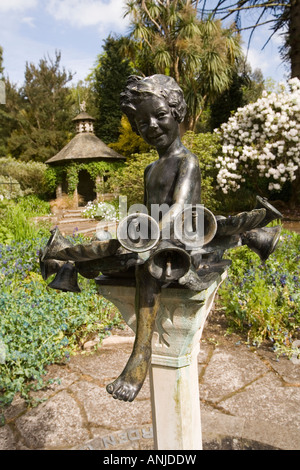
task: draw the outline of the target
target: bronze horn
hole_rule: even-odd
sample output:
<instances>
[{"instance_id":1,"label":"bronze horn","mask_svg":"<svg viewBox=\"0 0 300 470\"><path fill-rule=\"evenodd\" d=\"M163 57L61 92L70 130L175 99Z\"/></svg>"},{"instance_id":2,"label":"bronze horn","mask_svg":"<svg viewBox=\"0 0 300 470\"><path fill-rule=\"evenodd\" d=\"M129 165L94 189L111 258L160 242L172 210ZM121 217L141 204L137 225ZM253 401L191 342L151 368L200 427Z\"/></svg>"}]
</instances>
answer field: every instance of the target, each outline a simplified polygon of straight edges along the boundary
<instances>
[{"instance_id":1,"label":"bronze horn","mask_svg":"<svg viewBox=\"0 0 300 470\"><path fill-rule=\"evenodd\" d=\"M117 237L121 245L126 249L133 252L144 252L153 248L157 244L160 237L160 231L159 226L155 219L147 214L143 213L133 213L122 219L118 226L117 233Z\"/></svg>"},{"instance_id":2,"label":"bronze horn","mask_svg":"<svg viewBox=\"0 0 300 470\"><path fill-rule=\"evenodd\" d=\"M61 250L67 248L71 247L74 245L70 241L63 237L58 228L59 227L55 227L51 232L51 236L48 241L41 257L42 262L48 259L55 259L56 253Z\"/></svg>"},{"instance_id":3,"label":"bronze horn","mask_svg":"<svg viewBox=\"0 0 300 470\"><path fill-rule=\"evenodd\" d=\"M149 273L155 278L162 281L172 281L177 280L185 275L188 271L191 265L191 259L189 254L183 249L167 241L162 241L157 249L152 254L147 261Z\"/></svg>"},{"instance_id":4,"label":"bronze horn","mask_svg":"<svg viewBox=\"0 0 300 470\"><path fill-rule=\"evenodd\" d=\"M199 248L209 243L214 237L217 231L217 222L215 217L212 212L202 205L200 203L196 205L189 205L182 210L176 217L174 223L174 233L175 239L180 241L185 245L187 249Z\"/></svg>"},{"instance_id":5,"label":"bronze horn","mask_svg":"<svg viewBox=\"0 0 300 470\"><path fill-rule=\"evenodd\" d=\"M48 286L48 287L66 292L68 291L73 292L82 292L78 285L78 271L76 267L71 263L65 262L56 275L54 279Z\"/></svg>"},{"instance_id":6,"label":"bronze horn","mask_svg":"<svg viewBox=\"0 0 300 470\"><path fill-rule=\"evenodd\" d=\"M266 215L264 219L256 226L258 227L264 227L274 220L283 218L283 216L275 207L270 204L266 198L262 197L261 197L257 195L256 197L257 203L255 209L265 208L266 210Z\"/></svg>"},{"instance_id":7,"label":"bronze horn","mask_svg":"<svg viewBox=\"0 0 300 470\"><path fill-rule=\"evenodd\" d=\"M260 257L263 264L274 251L280 238L281 226L275 226L271 227L256 228L250 231L244 233L241 237L243 245L246 245Z\"/></svg>"}]
</instances>

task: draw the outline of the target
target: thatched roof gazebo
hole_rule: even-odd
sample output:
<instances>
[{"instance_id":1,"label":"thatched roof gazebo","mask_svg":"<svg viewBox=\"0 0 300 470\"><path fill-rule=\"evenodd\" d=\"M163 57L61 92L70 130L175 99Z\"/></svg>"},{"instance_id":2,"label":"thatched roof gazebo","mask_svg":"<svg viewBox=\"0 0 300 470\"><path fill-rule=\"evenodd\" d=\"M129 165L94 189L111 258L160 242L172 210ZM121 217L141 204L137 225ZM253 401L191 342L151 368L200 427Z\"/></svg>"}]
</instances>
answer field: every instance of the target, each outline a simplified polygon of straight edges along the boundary
<instances>
[{"instance_id":1,"label":"thatched roof gazebo","mask_svg":"<svg viewBox=\"0 0 300 470\"><path fill-rule=\"evenodd\" d=\"M95 119L86 112L82 105L81 112L73 120L76 124L76 136L61 150L57 154L46 161L47 164L56 170L57 178L56 197L60 196L64 193L75 194L80 196L79 200L84 204L91 200L98 199L104 199L105 187L105 182L111 172L115 170L118 164L125 161L125 158L109 147L100 139L94 133L93 124Z\"/></svg>"}]
</instances>

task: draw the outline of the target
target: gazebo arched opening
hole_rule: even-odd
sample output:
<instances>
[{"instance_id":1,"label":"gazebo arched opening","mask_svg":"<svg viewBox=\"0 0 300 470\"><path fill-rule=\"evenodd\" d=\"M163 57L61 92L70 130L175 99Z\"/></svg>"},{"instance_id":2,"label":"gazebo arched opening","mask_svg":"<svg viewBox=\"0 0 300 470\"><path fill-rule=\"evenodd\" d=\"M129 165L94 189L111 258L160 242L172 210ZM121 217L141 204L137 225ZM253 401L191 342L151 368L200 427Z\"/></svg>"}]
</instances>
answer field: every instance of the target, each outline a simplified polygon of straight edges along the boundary
<instances>
[{"instance_id":1,"label":"gazebo arched opening","mask_svg":"<svg viewBox=\"0 0 300 470\"><path fill-rule=\"evenodd\" d=\"M95 182L92 178L88 171L85 169L81 169L78 174L78 181L77 190L79 198L78 199L78 205L81 206L85 206L89 201L93 201L95 200L97 196L96 191L96 186Z\"/></svg>"}]
</instances>

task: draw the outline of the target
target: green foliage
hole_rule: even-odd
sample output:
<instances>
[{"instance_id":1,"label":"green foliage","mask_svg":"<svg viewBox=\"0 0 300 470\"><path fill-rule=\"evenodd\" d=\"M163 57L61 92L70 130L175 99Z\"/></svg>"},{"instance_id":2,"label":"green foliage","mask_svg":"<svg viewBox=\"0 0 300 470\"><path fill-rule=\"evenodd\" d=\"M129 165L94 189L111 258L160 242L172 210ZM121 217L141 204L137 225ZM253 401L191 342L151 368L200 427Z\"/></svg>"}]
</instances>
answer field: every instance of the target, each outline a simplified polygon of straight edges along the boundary
<instances>
[{"instance_id":1,"label":"green foliage","mask_svg":"<svg viewBox=\"0 0 300 470\"><path fill-rule=\"evenodd\" d=\"M66 85L74 76L60 66L61 54L56 52L54 60L48 57L40 60L37 67L32 63L26 63L24 86L20 90L16 90L17 94L11 102L7 104L8 118L16 120L16 126L11 132L7 144L9 152L15 157L26 161L30 160L45 161L58 152L67 142L70 136L71 128L71 119L70 112L72 95Z\"/></svg>"},{"instance_id":2,"label":"green foliage","mask_svg":"<svg viewBox=\"0 0 300 470\"><path fill-rule=\"evenodd\" d=\"M32 217L50 214L50 204L33 195L23 197L19 198L19 202L12 200L0 200L0 243L9 243L13 241L23 241L28 238L37 236L48 232L48 228L46 223L37 225L32 221Z\"/></svg>"},{"instance_id":3,"label":"green foliage","mask_svg":"<svg viewBox=\"0 0 300 470\"><path fill-rule=\"evenodd\" d=\"M123 115L121 121L121 126L119 131L120 133L118 141L114 143L109 144L109 146L124 157L129 158L134 154L139 153L144 153L150 150L150 146L143 140L143 138L136 134L132 129L127 117Z\"/></svg>"},{"instance_id":4,"label":"green foliage","mask_svg":"<svg viewBox=\"0 0 300 470\"><path fill-rule=\"evenodd\" d=\"M96 118L95 125L95 134L106 143L117 142L119 135L119 130L122 113L120 107L120 94L124 89L127 79L133 72L129 59L125 57L120 48L122 43L122 39L116 39L110 35L105 41L103 48L104 52L98 58L98 63L95 68L94 73L94 82L95 102L97 113L94 117Z\"/></svg>"},{"instance_id":5,"label":"green foliage","mask_svg":"<svg viewBox=\"0 0 300 470\"><path fill-rule=\"evenodd\" d=\"M111 176L109 184L110 184L111 192L116 192L121 195L127 197L127 201L128 207L136 203L144 204L144 171L147 166L158 158L157 152L153 150L147 153L136 154L131 157L120 170Z\"/></svg>"},{"instance_id":6,"label":"green foliage","mask_svg":"<svg viewBox=\"0 0 300 470\"><path fill-rule=\"evenodd\" d=\"M45 174L45 178L46 184L48 191L50 194L54 193L58 183L61 183L64 174L64 170L63 167L58 166L52 167L54 166L47 166L47 168Z\"/></svg>"},{"instance_id":7,"label":"green foliage","mask_svg":"<svg viewBox=\"0 0 300 470\"><path fill-rule=\"evenodd\" d=\"M126 1L126 15L130 16L131 24L131 39L135 46L130 48L135 52L134 63L140 66L144 64L143 60L139 60L140 55L149 55L156 73L171 75L183 89L188 108L185 122L186 128L193 131L208 101L212 102L221 93L230 86L232 71L235 64L235 59L241 55L240 39L233 27L226 29L222 27L221 21L215 20L211 16L207 18L201 18L201 8L197 9L196 3L189 0L170 2L153 2L149 0L140 2ZM147 72L142 69L143 75Z\"/></svg>"},{"instance_id":8,"label":"green foliage","mask_svg":"<svg viewBox=\"0 0 300 470\"><path fill-rule=\"evenodd\" d=\"M4 68L3 65L3 49L0 45L0 79L4 78L3 77Z\"/></svg>"},{"instance_id":9,"label":"green foliage","mask_svg":"<svg viewBox=\"0 0 300 470\"><path fill-rule=\"evenodd\" d=\"M217 101L213 102L211 106L210 129L212 131L228 120L232 113L236 111L240 107L242 107L251 102L253 102L260 98L264 88L264 82L262 72L258 69L252 73L249 65L245 64L243 59L242 63L238 63L236 69L233 74L231 83L229 88L226 90L219 96Z\"/></svg>"},{"instance_id":10,"label":"green foliage","mask_svg":"<svg viewBox=\"0 0 300 470\"><path fill-rule=\"evenodd\" d=\"M93 89L94 83L94 75L92 72L84 81L80 80L75 84L70 87L71 99L70 116L74 117L81 112L80 108L80 104L85 103L87 112L93 117L97 115L98 112L95 101L95 94Z\"/></svg>"},{"instance_id":11,"label":"green foliage","mask_svg":"<svg viewBox=\"0 0 300 470\"><path fill-rule=\"evenodd\" d=\"M17 203L20 210L25 213L27 218L35 217L47 215L50 213L50 206L49 202L42 199L35 194L31 194L22 198L18 198Z\"/></svg>"},{"instance_id":12,"label":"green foliage","mask_svg":"<svg viewBox=\"0 0 300 470\"><path fill-rule=\"evenodd\" d=\"M3 198L8 199L13 199L19 196L23 196L24 194L18 181L15 179L11 177L5 176L0 174L0 197L3 201Z\"/></svg>"},{"instance_id":13,"label":"green foliage","mask_svg":"<svg viewBox=\"0 0 300 470\"><path fill-rule=\"evenodd\" d=\"M201 170L201 201L205 206L211 210L217 209L218 204L215 192L215 184L216 170L214 165L216 157L219 153L221 148L219 137L215 134L205 133L196 134L191 131L187 131L182 140L185 146L198 157Z\"/></svg>"},{"instance_id":14,"label":"green foliage","mask_svg":"<svg viewBox=\"0 0 300 470\"><path fill-rule=\"evenodd\" d=\"M289 355L293 353L292 344L295 339L299 338L300 326L300 235L294 232L289 232L284 230L277 248L264 265L261 265L259 258L245 246L229 253L226 257L232 259L232 264L229 270L228 278L219 291L220 298L219 303L223 308L228 319L230 327L237 330L247 332L249 343L259 346L265 339L273 342L273 348L279 355L284 353Z\"/></svg>"},{"instance_id":15,"label":"green foliage","mask_svg":"<svg viewBox=\"0 0 300 470\"><path fill-rule=\"evenodd\" d=\"M19 184L22 191L24 192L18 195L33 193L43 195L48 189L46 176L47 166L40 162L30 161L26 162L15 159L11 157L6 158L0 158L0 181L2 181L4 177L9 177L15 179ZM4 194L2 191L3 186L0 186L0 194Z\"/></svg>"},{"instance_id":16,"label":"green foliage","mask_svg":"<svg viewBox=\"0 0 300 470\"><path fill-rule=\"evenodd\" d=\"M0 157L6 157L9 153L8 143L12 132L17 130L19 125L18 118L19 110L25 106L25 102L23 98L20 94L19 90L16 84L11 83L9 79L5 77L4 81L5 85L6 100L6 104L0 106Z\"/></svg>"},{"instance_id":17,"label":"green foliage","mask_svg":"<svg viewBox=\"0 0 300 470\"><path fill-rule=\"evenodd\" d=\"M47 384L43 377L46 372L46 366L55 362L59 363L68 361L71 354L79 350L83 342L97 335L100 339L106 336L111 328L119 322L119 315L113 306L97 294L94 283L79 276L79 283L83 289L81 293L62 292L48 289L39 272L38 254L39 248L45 245L47 238L36 238L0 246L1 267L0 274L0 350L0 406L9 404L17 392L30 402L30 390L39 389Z\"/></svg>"},{"instance_id":18,"label":"green foliage","mask_svg":"<svg viewBox=\"0 0 300 470\"><path fill-rule=\"evenodd\" d=\"M73 194L78 184L79 178L79 172L82 170L86 170L94 181L96 180L97 176L106 176L109 180L111 176L121 168L124 166L123 162L95 161L96 162L84 163L73 163L67 166L64 165L60 166L50 167L47 169L45 178L46 178L48 188L53 191L56 187L58 183L62 182L63 178L66 177L68 189L68 194L71 195ZM109 185L109 181L107 184Z\"/></svg>"}]
</instances>

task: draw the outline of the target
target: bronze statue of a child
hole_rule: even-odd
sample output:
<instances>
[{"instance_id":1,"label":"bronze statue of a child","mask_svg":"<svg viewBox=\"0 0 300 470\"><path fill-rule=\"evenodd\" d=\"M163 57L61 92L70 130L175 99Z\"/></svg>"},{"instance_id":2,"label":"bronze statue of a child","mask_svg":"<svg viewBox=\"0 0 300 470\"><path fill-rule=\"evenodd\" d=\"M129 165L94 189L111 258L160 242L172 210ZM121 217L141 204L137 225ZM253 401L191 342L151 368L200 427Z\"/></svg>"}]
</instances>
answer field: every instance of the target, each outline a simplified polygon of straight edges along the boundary
<instances>
[{"instance_id":1,"label":"bronze statue of a child","mask_svg":"<svg viewBox=\"0 0 300 470\"><path fill-rule=\"evenodd\" d=\"M133 76L129 77L125 90L121 97L121 108L127 116L134 131L140 134L148 144L156 148L159 158L146 168L144 174L144 204L151 215L153 205L164 206L168 208L158 222L161 233L167 225L171 226L186 205L195 206L200 204L201 186L201 177L198 158L181 143L179 125L183 121L186 111L186 105L182 91L173 78L161 74L144 78ZM140 390L146 377L151 357L151 343L157 314L160 304L162 281L151 274L150 263L151 257L145 260L139 259L134 252L117 253L120 245L117 239L84 245L70 246L70 242L62 244L61 249L51 250L52 243L58 232L54 232L40 258L42 273L46 262L54 263L54 270L64 269L60 262L71 260L75 263L75 267L84 277L95 278L99 272L115 275L122 271L124 276L124 262L122 266L122 256L129 257L130 262L127 266L135 266L136 291L135 306L137 320L136 327L136 336L132 352L124 369L118 378L107 386L107 390L114 398L132 402ZM202 251L198 249L199 257L191 251L190 255L191 262L187 277L176 278L180 284L198 291L202 289L197 272L199 267L197 259L201 259L203 254L212 261L220 260L226 249L245 244L260 255L263 262L275 248L281 228L263 228L273 219L280 218L281 214L260 197L258 209L231 217L218 219L218 224L214 239ZM125 263L125 276L130 274Z\"/></svg>"},{"instance_id":2,"label":"bronze statue of a child","mask_svg":"<svg viewBox=\"0 0 300 470\"><path fill-rule=\"evenodd\" d=\"M198 158L183 145L180 138L179 124L183 121L186 110L186 105L181 88L177 84L173 78L162 75L155 75L144 78L133 76L129 78L125 91L121 96L121 108L128 118L133 129L141 135L147 143L156 148L160 158L147 166L144 173L144 203L150 214L152 204L167 204L169 209L160 222L160 229L164 227L164 220L171 224L186 204L200 204L201 178ZM123 372L113 383L107 386L107 390L115 398L127 401L132 401L139 391L146 377L151 357L151 342L160 299L161 283L149 274L146 263L141 266L136 266L136 306L137 322L136 337L132 353Z\"/></svg>"}]
</instances>

